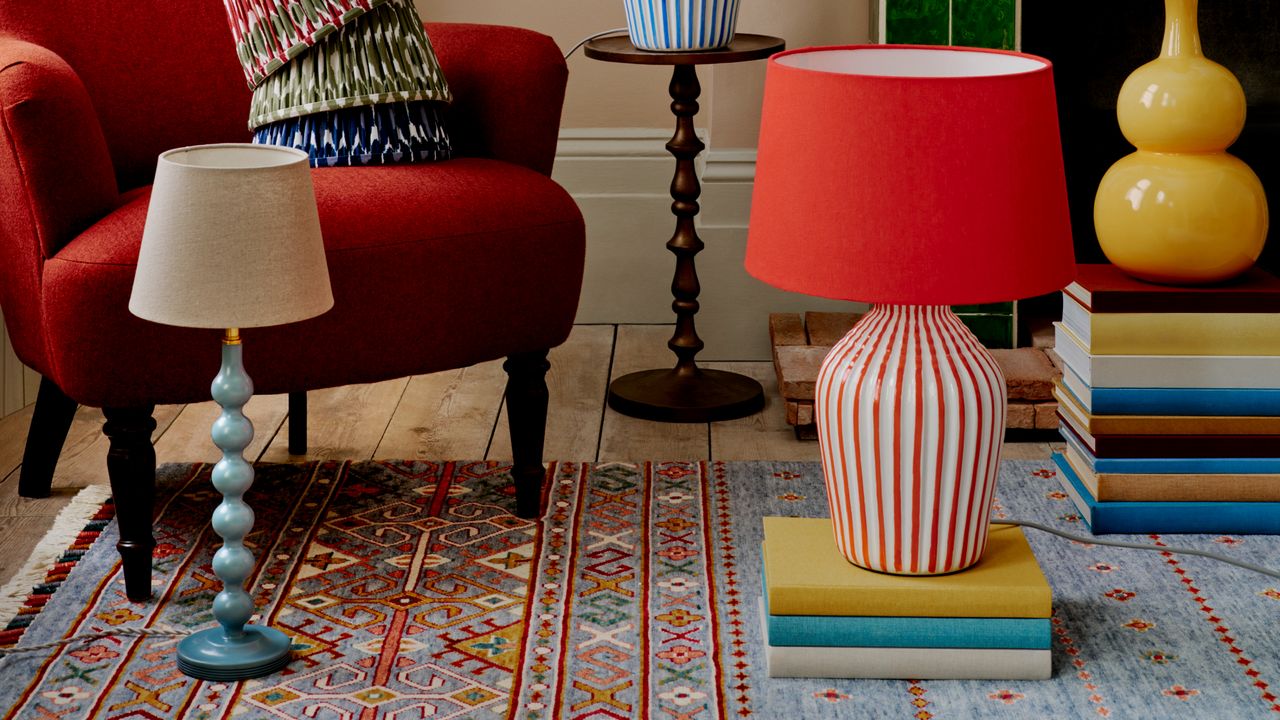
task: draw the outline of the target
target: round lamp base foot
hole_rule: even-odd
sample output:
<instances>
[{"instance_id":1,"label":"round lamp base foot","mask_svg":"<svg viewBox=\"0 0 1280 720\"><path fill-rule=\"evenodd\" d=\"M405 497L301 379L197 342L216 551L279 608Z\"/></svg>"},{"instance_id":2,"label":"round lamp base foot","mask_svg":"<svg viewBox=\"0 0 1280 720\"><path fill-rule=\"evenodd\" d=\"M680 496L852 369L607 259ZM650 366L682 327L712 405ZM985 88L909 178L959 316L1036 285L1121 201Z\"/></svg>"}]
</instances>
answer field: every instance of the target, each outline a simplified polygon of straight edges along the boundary
<instances>
[{"instance_id":1,"label":"round lamp base foot","mask_svg":"<svg viewBox=\"0 0 1280 720\"><path fill-rule=\"evenodd\" d=\"M764 406L763 388L756 380L739 374L717 370L699 369L683 375L673 369L640 371L618 378L610 385L608 403L611 408L622 414L643 419L667 422L707 422L736 419L759 412Z\"/></svg>"},{"instance_id":2,"label":"round lamp base foot","mask_svg":"<svg viewBox=\"0 0 1280 720\"><path fill-rule=\"evenodd\" d=\"M229 639L221 626L201 631L182 640L178 645L178 668L183 674L202 680L230 682L267 676L283 668L289 662L291 641L283 632L269 627L245 625L243 637Z\"/></svg>"}]
</instances>

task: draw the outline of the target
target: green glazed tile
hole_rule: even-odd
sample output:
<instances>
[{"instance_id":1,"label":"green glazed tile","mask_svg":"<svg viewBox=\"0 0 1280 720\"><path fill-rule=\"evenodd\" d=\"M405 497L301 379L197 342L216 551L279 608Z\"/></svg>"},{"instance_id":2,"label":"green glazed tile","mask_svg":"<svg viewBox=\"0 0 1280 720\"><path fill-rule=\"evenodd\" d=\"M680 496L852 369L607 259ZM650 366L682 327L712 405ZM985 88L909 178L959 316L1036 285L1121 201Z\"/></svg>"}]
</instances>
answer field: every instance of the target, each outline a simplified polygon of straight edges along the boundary
<instances>
[{"instance_id":1,"label":"green glazed tile","mask_svg":"<svg viewBox=\"0 0 1280 720\"><path fill-rule=\"evenodd\" d=\"M1016 44L1017 0L953 0L952 45L1013 50Z\"/></svg>"},{"instance_id":2,"label":"green glazed tile","mask_svg":"<svg viewBox=\"0 0 1280 720\"><path fill-rule=\"evenodd\" d=\"M997 303L992 303L969 305L960 305L952 306L953 313L962 314L1013 314L1014 302L999 302Z\"/></svg>"},{"instance_id":3,"label":"green glazed tile","mask_svg":"<svg viewBox=\"0 0 1280 720\"><path fill-rule=\"evenodd\" d=\"M987 348L994 349L1007 349L1013 347L1014 327L1012 315L987 315L958 315L959 319L970 329Z\"/></svg>"},{"instance_id":4,"label":"green glazed tile","mask_svg":"<svg viewBox=\"0 0 1280 720\"><path fill-rule=\"evenodd\" d=\"M880 0L881 11L885 19L885 42L893 44L926 44L947 45L950 21L948 0Z\"/></svg>"}]
</instances>

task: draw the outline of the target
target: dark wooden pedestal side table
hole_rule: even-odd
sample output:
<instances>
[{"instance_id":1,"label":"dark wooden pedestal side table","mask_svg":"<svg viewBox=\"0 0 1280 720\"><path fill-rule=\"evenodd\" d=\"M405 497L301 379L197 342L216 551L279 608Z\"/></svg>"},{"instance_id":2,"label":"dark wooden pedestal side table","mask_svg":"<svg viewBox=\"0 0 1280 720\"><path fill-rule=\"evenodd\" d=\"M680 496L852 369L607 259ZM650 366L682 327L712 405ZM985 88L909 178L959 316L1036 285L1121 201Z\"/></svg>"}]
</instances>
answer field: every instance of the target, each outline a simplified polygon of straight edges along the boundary
<instances>
[{"instance_id":1,"label":"dark wooden pedestal side table","mask_svg":"<svg viewBox=\"0 0 1280 720\"><path fill-rule=\"evenodd\" d=\"M701 91L695 66L764 59L786 47L783 40L773 37L738 33L728 49L690 52L654 52L636 49L626 35L600 38L586 43L585 56L609 62L675 66L669 89L672 100L671 109L676 118L676 132L665 147L676 159L676 169L671 188L677 229L666 246L677 258L672 288L676 330L668 345L678 358L675 368L643 371L622 376L611 383L607 402L613 409L628 416L667 422L705 422L739 418L759 411L764 405L763 389L756 380L736 373L698 368L694 356L705 347L695 330L694 317L700 307L697 298L700 288L693 257L705 246L696 233L694 218L699 211L700 186L693 161L706 146L696 137L694 119L699 109L698 98Z\"/></svg>"}]
</instances>

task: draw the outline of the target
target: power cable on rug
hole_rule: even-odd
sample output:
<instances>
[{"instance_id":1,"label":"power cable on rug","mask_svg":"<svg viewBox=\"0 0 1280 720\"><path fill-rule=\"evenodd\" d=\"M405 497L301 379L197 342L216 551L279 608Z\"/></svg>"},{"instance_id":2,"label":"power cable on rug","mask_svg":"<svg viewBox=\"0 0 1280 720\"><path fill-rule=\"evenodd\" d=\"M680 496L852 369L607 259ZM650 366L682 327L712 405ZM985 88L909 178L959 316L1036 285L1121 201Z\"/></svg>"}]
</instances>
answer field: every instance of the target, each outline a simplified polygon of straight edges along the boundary
<instances>
[{"instance_id":1,"label":"power cable on rug","mask_svg":"<svg viewBox=\"0 0 1280 720\"><path fill-rule=\"evenodd\" d=\"M1132 549L1164 552L1175 554L1200 556L1252 571L1275 578L1280 579L1280 571L1274 570L1206 551L1189 548L1185 548L1118 541L1112 541L1072 534L1054 529L1037 522L1014 519L998 519L998 523L1027 527L1082 543Z\"/></svg>"}]
</instances>

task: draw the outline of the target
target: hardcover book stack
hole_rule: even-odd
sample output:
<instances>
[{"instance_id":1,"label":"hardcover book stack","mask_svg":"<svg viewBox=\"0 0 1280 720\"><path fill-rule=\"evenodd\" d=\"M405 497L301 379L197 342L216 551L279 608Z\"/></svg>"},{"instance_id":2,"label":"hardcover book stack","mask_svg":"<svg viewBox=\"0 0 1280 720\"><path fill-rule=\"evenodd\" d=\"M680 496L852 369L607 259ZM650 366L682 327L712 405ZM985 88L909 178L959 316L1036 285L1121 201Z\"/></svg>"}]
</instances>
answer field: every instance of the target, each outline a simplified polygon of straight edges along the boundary
<instances>
[{"instance_id":1,"label":"hardcover book stack","mask_svg":"<svg viewBox=\"0 0 1280 720\"><path fill-rule=\"evenodd\" d=\"M1060 430L1066 441L1065 452L1053 455L1063 486L1094 533L1280 533L1280 280L1257 267L1225 286L1179 287L1153 285L1134 280L1109 265L1080 265L1078 279L1064 291L1063 321L1056 326L1056 350L1066 367L1058 389Z\"/></svg>"},{"instance_id":2,"label":"hardcover book stack","mask_svg":"<svg viewBox=\"0 0 1280 720\"><path fill-rule=\"evenodd\" d=\"M970 569L950 575L925 577L897 576L867 571L848 562L837 549L829 519L765 517L764 521L762 622L769 677L924 679L1043 679L1051 677L1051 591L1019 527L993 524L982 560Z\"/></svg>"}]
</instances>

